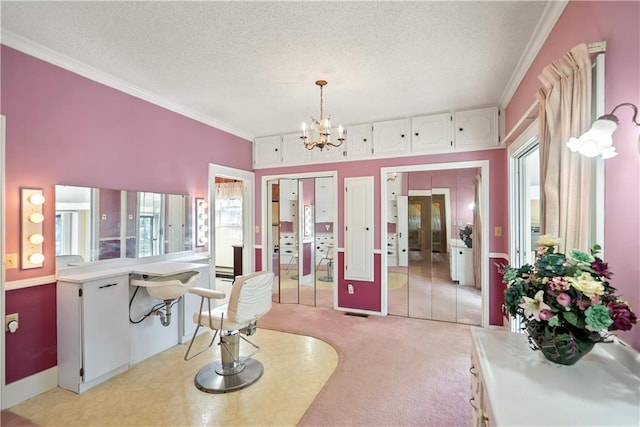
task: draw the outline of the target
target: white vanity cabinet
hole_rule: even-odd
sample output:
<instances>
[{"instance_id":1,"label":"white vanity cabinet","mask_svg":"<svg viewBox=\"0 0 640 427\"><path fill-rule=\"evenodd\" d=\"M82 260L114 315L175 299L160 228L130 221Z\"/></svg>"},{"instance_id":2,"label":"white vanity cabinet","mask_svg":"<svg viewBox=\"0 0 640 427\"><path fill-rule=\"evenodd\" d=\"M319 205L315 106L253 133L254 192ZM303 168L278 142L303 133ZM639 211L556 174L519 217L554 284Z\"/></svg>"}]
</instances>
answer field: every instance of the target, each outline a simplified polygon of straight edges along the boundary
<instances>
[{"instance_id":1,"label":"white vanity cabinet","mask_svg":"<svg viewBox=\"0 0 640 427\"><path fill-rule=\"evenodd\" d=\"M451 280L459 282L460 285L474 285L473 268L473 256L472 249L465 246L456 246L452 245L450 248L450 270Z\"/></svg>"},{"instance_id":2,"label":"white vanity cabinet","mask_svg":"<svg viewBox=\"0 0 640 427\"><path fill-rule=\"evenodd\" d=\"M57 283L57 338L59 387L80 393L127 369L129 365L129 320L128 311L129 277L128 273L108 277L104 277L82 281L59 279Z\"/></svg>"},{"instance_id":3,"label":"white vanity cabinet","mask_svg":"<svg viewBox=\"0 0 640 427\"><path fill-rule=\"evenodd\" d=\"M559 365L545 359L541 353L530 349L525 334L512 333L507 331L471 328L471 388L472 426L513 426L520 425L543 426L608 426L613 425L640 426L640 398L640 355L632 347L615 342L596 344L593 350L572 366Z\"/></svg>"}]
</instances>

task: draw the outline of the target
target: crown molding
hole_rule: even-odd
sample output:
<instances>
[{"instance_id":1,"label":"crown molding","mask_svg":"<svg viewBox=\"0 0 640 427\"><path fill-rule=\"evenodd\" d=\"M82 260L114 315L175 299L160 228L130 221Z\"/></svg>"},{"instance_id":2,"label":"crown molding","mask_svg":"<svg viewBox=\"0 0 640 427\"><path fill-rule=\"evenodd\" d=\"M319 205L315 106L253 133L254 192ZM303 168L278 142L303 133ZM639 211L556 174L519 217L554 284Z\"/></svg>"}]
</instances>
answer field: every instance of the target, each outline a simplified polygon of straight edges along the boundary
<instances>
[{"instance_id":1,"label":"crown molding","mask_svg":"<svg viewBox=\"0 0 640 427\"><path fill-rule=\"evenodd\" d=\"M499 101L499 105L503 108L507 106L543 45L568 3L568 0L548 1L548 2L534 30L533 34L523 52L507 84Z\"/></svg>"},{"instance_id":2,"label":"crown molding","mask_svg":"<svg viewBox=\"0 0 640 427\"><path fill-rule=\"evenodd\" d=\"M251 141L253 136L187 108L179 104L170 101L158 95L131 84L121 79L76 60L11 32L3 29L0 36L1 43L9 47L94 81L173 112L244 139Z\"/></svg>"}]
</instances>

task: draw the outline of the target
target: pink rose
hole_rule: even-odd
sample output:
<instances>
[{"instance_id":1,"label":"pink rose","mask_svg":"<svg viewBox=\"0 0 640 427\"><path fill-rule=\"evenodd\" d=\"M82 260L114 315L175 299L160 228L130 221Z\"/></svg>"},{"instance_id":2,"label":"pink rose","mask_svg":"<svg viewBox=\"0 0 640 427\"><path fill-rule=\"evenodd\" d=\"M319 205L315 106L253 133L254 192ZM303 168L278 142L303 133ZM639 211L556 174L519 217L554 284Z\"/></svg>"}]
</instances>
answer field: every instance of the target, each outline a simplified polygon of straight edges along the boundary
<instances>
[{"instance_id":1,"label":"pink rose","mask_svg":"<svg viewBox=\"0 0 640 427\"><path fill-rule=\"evenodd\" d=\"M542 309L539 314L540 321L541 320L546 321L555 315L553 313L551 310L547 309Z\"/></svg>"},{"instance_id":2,"label":"pink rose","mask_svg":"<svg viewBox=\"0 0 640 427\"><path fill-rule=\"evenodd\" d=\"M560 293L556 298L557 302L561 305L565 307L567 307L571 302L571 298L568 294L564 293Z\"/></svg>"}]
</instances>

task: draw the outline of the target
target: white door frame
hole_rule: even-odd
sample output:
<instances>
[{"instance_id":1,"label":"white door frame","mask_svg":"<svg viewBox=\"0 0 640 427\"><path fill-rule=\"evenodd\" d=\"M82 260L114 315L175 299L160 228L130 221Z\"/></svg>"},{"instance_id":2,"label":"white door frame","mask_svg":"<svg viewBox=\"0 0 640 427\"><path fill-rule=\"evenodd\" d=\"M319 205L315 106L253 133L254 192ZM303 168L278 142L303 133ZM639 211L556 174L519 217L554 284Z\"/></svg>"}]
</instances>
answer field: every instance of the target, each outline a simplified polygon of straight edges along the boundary
<instances>
[{"instance_id":1,"label":"white door frame","mask_svg":"<svg viewBox=\"0 0 640 427\"><path fill-rule=\"evenodd\" d=\"M5 250L4 246L6 233L5 232L5 172L5 130L6 120L5 116L0 115L0 233L2 237L0 239L0 255L4 258ZM5 351L5 333L3 332L0 338L0 360L1 364L0 371L0 408L5 409L3 402L2 395L5 388L5 362L6 358ZM0 304L0 319L5 319L5 303L6 299L5 286L5 275L4 260L2 259L0 278L0 290L2 298Z\"/></svg>"},{"instance_id":2,"label":"white door frame","mask_svg":"<svg viewBox=\"0 0 640 427\"><path fill-rule=\"evenodd\" d=\"M485 328L489 327L489 240L490 236L489 229L490 219L489 215L490 175L490 160L477 160L446 163L424 164L401 166L380 167L380 182L386 182L388 172L392 173L445 170L451 170L473 168L480 168L482 178L480 191L483 202L481 206L482 228L482 235L487 237L481 241L481 258L486 261L481 265L481 292L482 308L481 325ZM382 315L388 315L387 298L387 258L385 254L381 257L381 303ZM387 237L387 215L385 212L381 217L381 237L380 248L386 247ZM387 206L388 198L387 189L381 186L381 206Z\"/></svg>"},{"instance_id":3,"label":"white door frame","mask_svg":"<svg viewBox=\"0 0 640 427\"><path fill-rule=\"evenodd\" d=\"M255 268L255 256L254 252L255 244L255 236L254 232L255 228L255 195L254 182L255 178L253 172L228 167L210 163L209 166L209 198L208 202L209 208L209 238L208 247L210 255L211 283L215 285L215 271L216 265L215 242L215 177L221 177L231 179L237 179L243 181L243 248L242 252L243 258L243 274L253 272ZM211 289L216 289L213 285Z\"/></svg>"}]
</instances>

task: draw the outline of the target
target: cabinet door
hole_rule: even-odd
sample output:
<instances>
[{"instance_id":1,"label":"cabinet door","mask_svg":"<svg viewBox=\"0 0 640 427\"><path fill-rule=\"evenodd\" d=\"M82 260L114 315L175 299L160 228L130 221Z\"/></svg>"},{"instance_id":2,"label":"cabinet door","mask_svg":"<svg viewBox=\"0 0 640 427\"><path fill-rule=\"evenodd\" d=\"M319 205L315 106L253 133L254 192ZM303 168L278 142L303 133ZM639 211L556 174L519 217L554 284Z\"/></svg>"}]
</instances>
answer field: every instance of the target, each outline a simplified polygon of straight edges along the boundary
<instances>
[{"instance_id":1,"label":"cabinet door","mask_svg":"<svg viewBox=\"0 0 640 427\"><path fill-rule=\"evenodd\" d=\"M290 201L296 201L298 198L298 179L279 179L279 196L281 202L289 200Z\"/></svg>"},{"instance_id":2,"label":"cabinet door","mask_svg":"<svg viewBox=\"0 0 640 427\"><path fill-rule=\"evenodd\" d=\"M452 124L452 116L449 112L444 114L440 114L416 117L411 118L412 132L412 147L411 151L414 153L433 153L449 151L453 151Z\"/></svg>"},{"instance_id":3,"label":"cabinet door","mask_svg":"<svg viewBox=\"0 0 640 427\"><path fill-rule=\"evenodd\" d=\"M373 252L373 177L360 177L358 178L345 178L344 216L345 220L345 266L344 279L349 280L373 281L373 263L374 259Z\"/></svg>"},{"instance_id":4,"label":"cabinet door","mask_svg":"<svg viewBox=\"0 0 640 427\"><path fill-rule=\"evenodd\" d=\"M128 276L96 280L83 283L82 288L82 311L83 315L82 338L83 367L84 371L83 382L89 382L117 368L129 364L129 326L128 299L129 293Z\"/></svg>"},{"instance_id":5,"label":"cabinet door","mask_svg":"<svg viewBox=\"0 0 640 427\"><path fill-rule=\"evenodd\" d=\"M401 119L381 122L373 123L373 150L374 156L379 156L384 157L409 153L409 143L410 139L409 134L409 119Z\"/></svg>"},{"instance_id":6,"label":"cabinet door","mask_svg":"<svg viewBox=\"0 0 640 427\"><path fill-rule=\"evenodd\" d=\"M279 135L267 137L256 138L253 145L254 165L255 168L263 167L276 166L282 164L281 147L281 137Z\"/></svg>"},{"instance_id":7,"label":"cabinet door","mask_svg":"<svg viewBox=\"0 0 640 427\"><path fill-rule=\"evenodd\" d=\"M315 179L315 199L316 203L315 216L315 223L334 222L333 214L335 205L334 198L334 194L335 190L333 177L321 177Z\"/></svg>"},{"instance_id":8,"label":"cabinet door","mask_svg":"<svg viewBox=\"0 0 640 427\"><path fill-rule=\"evenodd\" d=\"M282 135L282 151L283 165L291 166L292 165L309 164L312 157L312 150L308 150L305 146L303 141L300 137L301 133L297 133L293 134Z\"/></svg>"},{"instance_id":9,"label":"cabinet door","mask_svg":"<svg viewBox=\"0 0 640 427\"><path fill-rule=\"evenodd\" d=\"M360 125L352 125L347 127L345 132L346 140L346 159L351 160L370 158L372 155L372 140L371 136L372 128L371 124L362 124Z\"/></svg>"},{"instance_id":10,"label":"cabinet door","mask_svg":"<svg viewBox=\"0 0 640 427\"><path fill-rule=\"evenodd\" d=\"M498 138L498 109L494 107L482 109L456 112L454 115L454 123L455 145L455 149L481 149L485 148L498 147L499 143Z\"/></svg>"}]
</instances>

